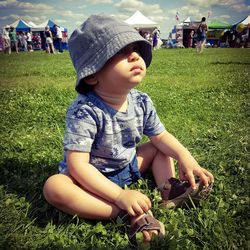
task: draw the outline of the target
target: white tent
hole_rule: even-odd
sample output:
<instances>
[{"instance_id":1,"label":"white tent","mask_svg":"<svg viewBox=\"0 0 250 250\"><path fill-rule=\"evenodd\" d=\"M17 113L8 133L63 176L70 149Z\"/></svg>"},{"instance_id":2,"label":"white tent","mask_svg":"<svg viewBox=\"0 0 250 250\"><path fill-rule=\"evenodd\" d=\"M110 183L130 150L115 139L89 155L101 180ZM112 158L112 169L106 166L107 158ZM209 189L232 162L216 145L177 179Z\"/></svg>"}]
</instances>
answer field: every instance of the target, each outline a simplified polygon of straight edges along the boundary
<instances>
[{"instance_id":1,"label":"white tent","mask_svg":"<svg viewBox=\"0 0 250 250\"><path fill-rule=\"evenodd\" d=\"M38 25L34 25L31 27L31 31L44 31L46 26L49 26L51 30L52 28L53 30L53 27L55 24L56 23L51 20L49 19L47 20L42 23ZM61 27L60 26L61 31L66 32L67 32L67 28Z\"/></svg>"},{"instance_id":2,"label":"white tent","mask_svg":"<svg viewBox=\"0 0 250 250\"><path fill-rule=\"evenodd\" d=\"M132 16L125 20L126 23L134 27L135 28L141 29L142 28L149 28L153 29L158 27L158 24L145 16L139 11L136 11Z\"/></svg>"},{"instance_id":3,"label":"white tent","mask_svg":"<svg viewBox=\"0 0 250 250\"><path fill-rule=\"evenodd\" d=\"M191 19L192 18L188 17L182 22L185 23L190 23L191 21Z\"/></svg>"},{"instance_id":4,"label":"white tent","mask_svg":"<svg viewBox=\"0 0 250 250\"><path fill-rule=\"evenodd\" d=\"M45 21L45 22L41 24L35 25L30 29L35 32L44 31L46 26L47 26L48 22L49 21Z\"/></svg>"},{"instance_id":5,"label":"white tent","mask_svg":"<svg viewBox=\"0 0 250 250\"><path fill-rule=\"evenodd\" d=\"M34 22L30 21L27 23L32 27L36 27L37 26Z\"/></svg>"}]
</instances>

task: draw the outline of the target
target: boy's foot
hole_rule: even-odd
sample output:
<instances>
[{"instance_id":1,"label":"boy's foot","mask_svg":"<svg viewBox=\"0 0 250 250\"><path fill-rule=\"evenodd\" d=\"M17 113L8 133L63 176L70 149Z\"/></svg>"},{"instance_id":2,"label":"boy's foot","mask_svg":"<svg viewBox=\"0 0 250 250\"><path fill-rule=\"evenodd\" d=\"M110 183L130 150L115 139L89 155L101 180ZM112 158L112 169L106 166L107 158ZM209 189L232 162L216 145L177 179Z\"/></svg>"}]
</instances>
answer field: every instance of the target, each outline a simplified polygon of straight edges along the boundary
<instances>
[{"instance_id":1,"label":"boy's foot","mask_svg":"<svg viewBox=\"0 0 250 250\"><path fill-rule=\"evenodd\" d=\"M152 236L154 235L161 236L165 235L165 228L162 222L159 221L154 218L152 212L149 210L148 212L140 216L131 218L131 224L129 232L129 238L131 239L136 238L136 233L141 232L143 233L143 237L145 242L148 242L152 240Z\"/></svg>"},{"instance_id":2,"label":"boy's foot","mask_svg":"<svg viewBox=\"0 0 250 250\"><path fill-rule=\"evenodd\" d=\"M131 217L124 211L122 211L118 216L117 221L120 225L121 222L126 225L130 224L128 232L128 235L131 243L136 244L136 234L140 232L142 232L144 240L148 242L151 241L153 234L160 236L166 235L165 234L165 229L164 224L154 218L152 212L149 210L148 212L142 215L135 217Z\"/></svg>"},{"instance_id":3,"label":"boy's foot","mask_svg":"<svg viewBox=\"0 0 250 250\"><path fill-rule=\"evenodd\" d=\"M212 184L211 184L207 187L204 186L201 180L196 180L196 183L197 187L194 191L191 187L188 181L181 181L175 178L170 178L168 182L161 189L162 198L163 198L162 202L161 207L170 208L186 207L190 207L190 205L196 204L201 200L203 200L207 198L211 192L212 188Z\"/></svg>"}]
</instances>

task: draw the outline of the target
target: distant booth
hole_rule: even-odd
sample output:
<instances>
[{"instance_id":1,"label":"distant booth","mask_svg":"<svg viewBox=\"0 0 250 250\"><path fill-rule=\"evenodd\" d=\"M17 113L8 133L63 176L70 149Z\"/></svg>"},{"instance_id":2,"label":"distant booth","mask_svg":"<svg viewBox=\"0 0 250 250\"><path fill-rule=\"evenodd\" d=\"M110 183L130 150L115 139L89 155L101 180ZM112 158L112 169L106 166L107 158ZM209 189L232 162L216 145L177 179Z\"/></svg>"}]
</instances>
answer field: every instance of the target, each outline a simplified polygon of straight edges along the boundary
<instances>
[{"instance_id":1,"label":"distant booth","mask_svg":"<svg viewBox=\"0 0 250 250\"><path fill-rule=\"evenodd\" d=\"M188 41L191 31L196 31L200 23L200 21L193 21L190 16L182 22L174 26L173 30L172 31L172 35L173 41L177 41L175 42L182 45L186 48L188 48ZM173 35L174 33L174 37Z\"/></svg>"},{"instance_id":2,"label":"distant booth","mask_svg":"<svg viewBox=\"0 0 250 250\"><path fill-rule=\"evenodd\" d=\"M49 26L53 34L54 35L55 35L55 31L54 26L56 23L51 20L48 20L41 24L37 25L31 21L29 22L25 22L24 20L20 19L10 24L10 26L15 28L17 33L17 37L18 37L27 32L32 32L32 36L33 48L34 50L38 50L42 49L45 50L46 46L46 40L44 35L45 27ZM62 32L62 43L63 49L68 49L68 33L67 28L61 27L60 28ZM56 49L57 48L57 44L55 44Z\"/></svg>"},{"instance_id":3,"label":"distant booth","mask_svg":"<svg viewBox=\"0 0 250 250\"><path fill-rule=\"evenodd\" d=\"M217 21L219 20L215 20L208 23L207 42L209 42L210 43L212 47L230 47L229 42L229 35L232 25L227 22Z\"/></svg>"},{"instance_id":4,"label":"distant booth","mask_svg":"<svg viewBox=\"0 0 250 250\"><path fill-rule=\"evenodd\" d=\"M67 28L62 27L57 24L51 20L50 19L38 25L34 25L31 28L32 33L35 34L39 33L41 38L41 45L42 49L45 49L46 45L46 39L44 33L45 27L48 26L49 26L51 31L54 37L55 35L55 25L58 25L60 28L62 32L62 45L63 49L69 50L68 49L68 32ZM57 45L54 41L54 45L57 50L58 48L58 43Z\"/></svg>"},{"instance_id":5,"label":"distant booth","mask_svg":"<svg viewBox=\"0 0 250 250\"><path fill-rule=\"evenodd\" d=\"M233 32L236 36L235 47L243 47L250 48L250 15L247 16L247 17L237 22L232 25L231 32Z\"/></svg>"},{"instance_id":6,"label":"distant booth","mask_svg":"<svg viewBox=\"0 0 250 250\"><path fill-rule=\"evenodd\" d=\"M193 47L195 46L196 40L196 31L201 22L199 19L199 21L195 20L195 21L190 18L192 17L188 17L182 22L174 26L173 30L172 31L172 35L174 32L175 39L177 43L182 44L186 49L188 46L188 42L190 35L191 32L194 31L194 38ZM225 33L226 32L231 29L232 25L226 22L216 21L210 21L212 22L208 22L207 43L211 45L212 46L218 46Z\"/></svg>"}]
</instances>

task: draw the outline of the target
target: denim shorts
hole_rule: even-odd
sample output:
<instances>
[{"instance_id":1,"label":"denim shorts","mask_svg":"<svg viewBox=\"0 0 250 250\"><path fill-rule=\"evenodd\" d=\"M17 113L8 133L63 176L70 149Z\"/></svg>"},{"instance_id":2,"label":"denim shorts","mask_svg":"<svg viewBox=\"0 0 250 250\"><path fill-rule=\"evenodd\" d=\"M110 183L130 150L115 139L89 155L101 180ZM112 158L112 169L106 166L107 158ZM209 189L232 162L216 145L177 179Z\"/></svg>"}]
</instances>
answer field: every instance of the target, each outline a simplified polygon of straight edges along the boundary
<instances>
[{"instance_id":1,"label":"denim shorts","mask_svg":"<svg viewBox=\"0 0 250 250\"><path fill-rule=\"evenodd\" d=\"M132 160L128 165L121 169L117 170L107 173L103 173L107 178L118 185L123 188L126 184L128 186L139 179L142 178L138 168L138 164L136 154L135 156Z\"/></svg>"}]
</instances>

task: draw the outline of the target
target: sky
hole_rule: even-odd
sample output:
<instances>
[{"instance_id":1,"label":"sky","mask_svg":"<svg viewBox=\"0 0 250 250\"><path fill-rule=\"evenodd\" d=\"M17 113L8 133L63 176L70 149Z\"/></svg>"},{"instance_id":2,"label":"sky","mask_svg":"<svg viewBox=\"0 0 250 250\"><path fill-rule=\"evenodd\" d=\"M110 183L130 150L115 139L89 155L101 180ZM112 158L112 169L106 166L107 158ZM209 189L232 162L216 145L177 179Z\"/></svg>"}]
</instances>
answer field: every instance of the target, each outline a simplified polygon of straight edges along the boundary
<instances>
[{"instance_id":1,"label":"sky","mask_svg":"<svg viewBox=\"0 0 250 250\"><path fill-rule=\"evenodd\" d=\"M27 22L31 21L36 24L40 24L50 19L62 27L66 27L70 33L92 14L103 13L113 15L122 20L129 18L135 11L139 10L146 16L157 23L160 28L162 38L167 38L169 33L174 25L189 17L198 22L203 16L208 17L208 22L214 20L226 21L232 24L237 22L243 19L250 14L250 0L48 0L40 1L36 0L32 1L18 0L0 0L0 27L10 24L20 18ZM179 21L175 20L177 11L179 15Z\"/></svg>"}]
</instances>

